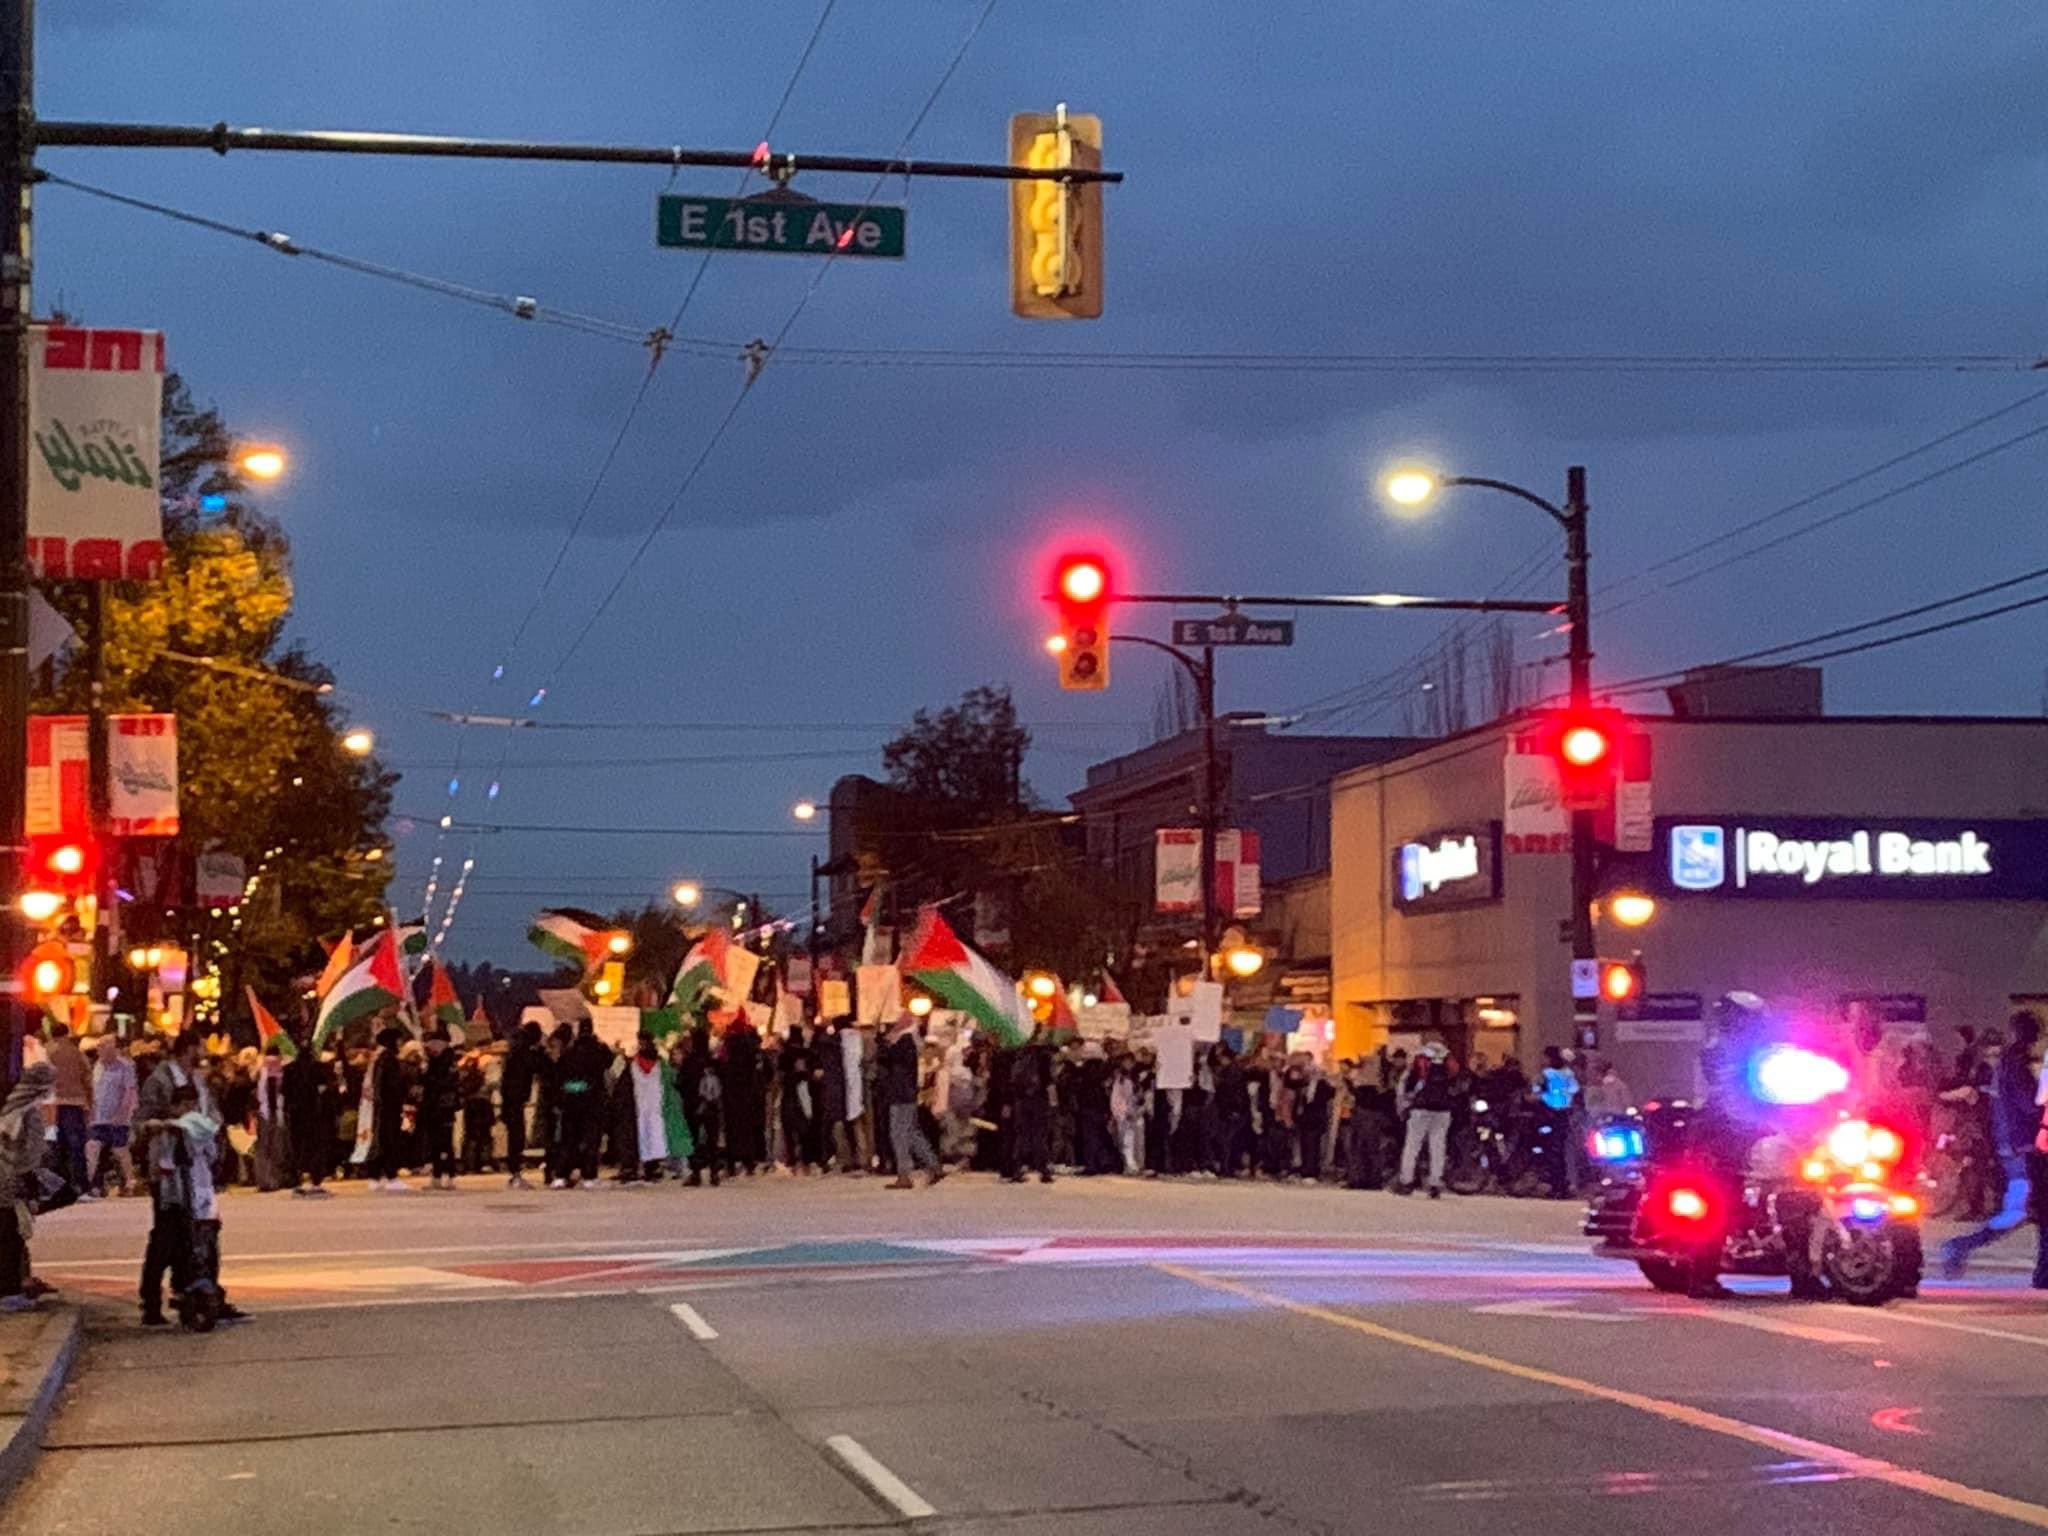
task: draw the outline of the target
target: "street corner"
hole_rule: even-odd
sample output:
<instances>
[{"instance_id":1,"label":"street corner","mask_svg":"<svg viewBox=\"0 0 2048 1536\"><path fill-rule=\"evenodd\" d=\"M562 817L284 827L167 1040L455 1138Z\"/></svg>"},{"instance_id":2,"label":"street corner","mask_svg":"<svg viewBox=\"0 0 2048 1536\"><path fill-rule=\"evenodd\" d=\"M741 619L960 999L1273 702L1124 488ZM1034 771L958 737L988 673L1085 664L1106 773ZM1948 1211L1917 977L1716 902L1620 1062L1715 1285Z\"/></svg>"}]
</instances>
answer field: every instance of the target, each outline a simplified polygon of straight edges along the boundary
<instances>
[{"instance_id":1,"label":"street corner","mask_svg":"<svg viewBox=\"0 0 2048 1536\"><path fill-rule=\"evenodd\" d=\"M41 1446L43 1437L82 1344L83 1322L79 1307L58 1305L0 1317L0 1501L25 1477Z\"/></svg>"}]
</instances>

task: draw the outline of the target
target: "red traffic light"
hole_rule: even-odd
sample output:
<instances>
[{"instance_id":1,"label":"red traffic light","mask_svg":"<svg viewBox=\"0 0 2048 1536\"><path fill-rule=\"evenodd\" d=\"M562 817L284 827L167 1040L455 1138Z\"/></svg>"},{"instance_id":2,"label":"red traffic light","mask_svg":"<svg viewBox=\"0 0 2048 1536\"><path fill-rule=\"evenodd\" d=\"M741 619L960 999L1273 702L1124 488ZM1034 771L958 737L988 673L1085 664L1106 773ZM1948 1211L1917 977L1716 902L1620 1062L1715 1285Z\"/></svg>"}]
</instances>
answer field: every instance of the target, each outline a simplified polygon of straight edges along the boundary
<instances>
[{"instance_id":1,"label":"red traffic light","mask_svg":"<svg viewBox=\"0 0 2048 1536\"><path fill-rule=\"evenodd\" d=\"M1599 765L1612 753L1613 740L1603 725L1589 722L1579 722L1567 726L1561 735L1559 742L1559 755L1567 763L1576 768L1589 769Z\"/></svg>"},{"instance_id":2,"label":"red traffic light","mask_svg":"<svg viewBox=\"0 0 2048 1536\"><path fill-rule=\"evenodd\" d=\"M1609 961L1602 963L1600 974L1600 989L1602 997L1613 1004L1626 1003L1638 997L1642 986L1642 974L1639 964L1633 962Z\"/></svg>"},{"instance_id":3,"label":"red traffic light","mask_svg":"<svg viewBox=\"0 0 2048 1536\"><path fill-rule=\"evenodd\" d=\"M32 1001L38 1005L71 992L76 982L76 966L67 946L61 941L52 940L36 945L23 962L19 975L22 987Z\"/></svg>"},{"instance_id":4,"label":"red traffic light","mask_svg":"<svg viewBox=\"0 0 2048 1536\"><path fill-rule=\"evenodd\" d=\"M1109 584L1107 569L1101 561L1092 557L1076 557L1061 561L1058 569L1057 588L1062 599L1073 604L1092 604L1100 601L1107 595Z\"/></svg>"},{"instance_id":5,"label":"red traffic light","mask_svg":"<svg viewBox=\"0 0 2048 1536\"><path fill-rule=\"evenodd\" d=\"M97 865L97 849L90 840L72 836L43 836L30 839L28 874L36 883L70 894L79 894L89 888Z\"/></svg>"}]
</instances>

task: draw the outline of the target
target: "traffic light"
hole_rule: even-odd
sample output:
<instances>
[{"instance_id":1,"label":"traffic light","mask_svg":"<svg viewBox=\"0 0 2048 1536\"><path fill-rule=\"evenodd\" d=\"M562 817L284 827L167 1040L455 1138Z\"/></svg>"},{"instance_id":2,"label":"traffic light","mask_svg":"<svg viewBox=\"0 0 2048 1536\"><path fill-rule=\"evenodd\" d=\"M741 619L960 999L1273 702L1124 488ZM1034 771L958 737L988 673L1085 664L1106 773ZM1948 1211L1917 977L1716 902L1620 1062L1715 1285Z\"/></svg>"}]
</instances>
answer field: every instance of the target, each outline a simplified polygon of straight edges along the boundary
<instances>
[{"instance_id":1,"label":"traffic light","mask_svg":"<svg viewBox=\"0 0 2048 1536\"><path fill-rule=\"evenodd\" d=\"M67 945L62 940L49 940L35 945L21 965L20 982L30 1002L39 1007L71 993L76 983L76 966Z\"/></svg>"},{"instance_id":2,"label":"traffic light","mask_svg":"<svg viewBox=\"0 0 2048 1536\"><path fill-rule=\"evenodd\" d=\"M1013 184L1011 197L1012 311L1022 318L1097 318L1103 310L1102 235L1103 188L1100 182L1074 184L1053 180L1021 180ZM1102 130L1099 116L1068 113L1062 104L1054 114L1021 113L1010 121L1010 163L1037 169L1071 168L1094 170L1101 167Z\"/></svg>"},{"instance_id":3,"label":"traffic light","mask_svg":"<svg viewBox=\"0 0 2048 1536\"><path fill-rule=\"evenodd\" d=\"M1608 710L1570 711L1558 717L1552 729L1551 752L1558 764L1562 803L1566 810L1602 810L1612 805L1625 718L1618 711Z\"/></svg>"},{"instance_id":4,"label":"traffic light","mask_svg":"<svg viewBox=\"0 0 2048 1536\"><path fill-rule=\"evenodd\" d=\"M1047 649L1057 660L1061 689L1076 691L1099 691L1109 686L1109 616L1110 580L1106 563L1092 554L1063 557L1056 569L1054 600L1058 615L1058 626L1047 642Z\"/></svg>"},{"instance_id":5,"label":"traffic light","mask_svg":"<svg viewBox=\"0 0 2048 1536\"><path fill-rule=\"evenodd\" d=\"M619 960L609 960L604 963L598 976L592 984L593 995L601 1004L617 1006L624 994L624 963Z\"/></svg>"},{"instance_id":6,"label":"traffic light","mask_svg":"<svg viewBox=\"0 0 2048 1536\"><path fill-rule=\"evenodd\" d=\"M91 840L75 836L36 836L29 840L28 880L30 884L72 896L82 895L92 890L97 866L97 849Z\"/></svg>"},{"instance_id":7,"label":"traffic light","mask_svg":"<svg viewBox=\"0 0 2048 1536\"><path fill-rule=\"evenodd\" d=\"M1600 992L1603 999L1618 1006L1639 1003L1645 989L1645 976L1642 958L1638 953L1627 960L1603 960L1600 964Z\"/></svg>"}]
</instances>

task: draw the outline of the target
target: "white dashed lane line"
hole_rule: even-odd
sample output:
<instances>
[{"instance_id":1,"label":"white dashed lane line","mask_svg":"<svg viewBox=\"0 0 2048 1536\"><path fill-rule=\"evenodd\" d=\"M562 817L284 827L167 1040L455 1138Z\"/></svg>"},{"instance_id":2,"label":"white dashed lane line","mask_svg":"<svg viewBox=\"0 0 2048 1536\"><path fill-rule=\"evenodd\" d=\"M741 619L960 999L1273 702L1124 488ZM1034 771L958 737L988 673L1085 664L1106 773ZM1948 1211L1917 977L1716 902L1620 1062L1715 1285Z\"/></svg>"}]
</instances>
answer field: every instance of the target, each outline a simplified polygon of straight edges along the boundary
<instances>
[{"instance_id":1,"label":"white dashed lane line","mask_svg":"<svg viewBox=\"0 0 2048 1536\"><path fill-rule=\"evenodd\" d=\"M698 1341L711 1341L718 1338L718 1333L693 1306L685 1303L675 1303L670 1306L671 1313Z\"/></svg>"}]
</instances>

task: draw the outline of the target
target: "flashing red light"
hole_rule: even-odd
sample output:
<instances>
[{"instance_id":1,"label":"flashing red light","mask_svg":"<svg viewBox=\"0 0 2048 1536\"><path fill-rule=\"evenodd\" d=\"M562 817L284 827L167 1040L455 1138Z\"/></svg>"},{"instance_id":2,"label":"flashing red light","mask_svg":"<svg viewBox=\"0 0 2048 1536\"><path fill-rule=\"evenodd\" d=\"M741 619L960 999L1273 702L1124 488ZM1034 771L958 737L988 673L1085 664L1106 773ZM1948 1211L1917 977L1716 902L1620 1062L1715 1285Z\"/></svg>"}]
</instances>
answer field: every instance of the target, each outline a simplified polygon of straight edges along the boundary
<instances>
[{"instance_id":1,"label":"flashing red light","mask_svg":"<svg viewBox=\"0 0 2048 1536\"><path fill-rule=\"evenodd\" d=\"M1090 604L1100 601L1108 592L1108 576L1105 566L1098 560L1091 558L1078 558L1061 562L1057 582L1059 593L1067 601L1078 604Z\"/></svg>"},{"instance_id":2,"label":"flashing red light","mask_svg":"<svg viewBox=\"0 0 2048 1536\"><path fill-rule=\"evenodd\" d=\"M1701 1222L1707 1219L1711 1208L1707 1197L1699 1190L1686 1186L1680 1186L1671 1190L1666 1197L1666 1208L1673 1217L1686 1222Z\"/></svg>"}]
</instances>

